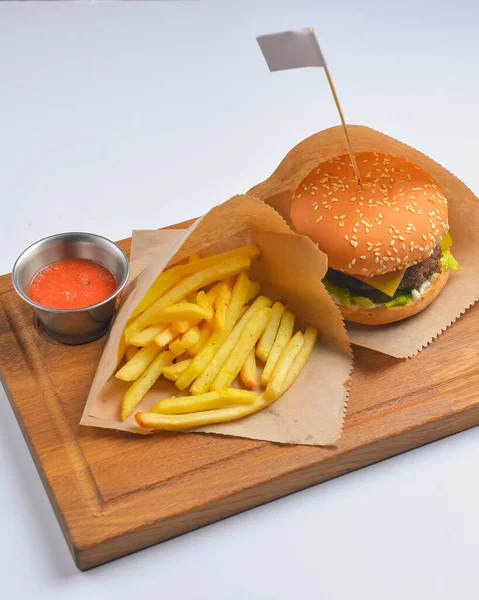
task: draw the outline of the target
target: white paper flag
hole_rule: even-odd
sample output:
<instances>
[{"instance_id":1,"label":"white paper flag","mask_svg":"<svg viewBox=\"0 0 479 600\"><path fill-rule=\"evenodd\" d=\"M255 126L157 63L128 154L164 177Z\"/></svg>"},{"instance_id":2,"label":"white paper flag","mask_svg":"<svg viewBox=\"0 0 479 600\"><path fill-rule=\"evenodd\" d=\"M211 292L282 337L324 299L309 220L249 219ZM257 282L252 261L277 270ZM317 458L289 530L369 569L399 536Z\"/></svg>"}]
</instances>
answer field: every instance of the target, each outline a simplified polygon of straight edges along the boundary
<instances>
[{"instance_id":1,"label":"white paper flag","mask_svg":"<svg viewBox=\"0 0 479 600\"><path fill-rule=\"evenodd\" d=\"M287 31L278 33L259 36L256 38L264 57L271 72L306 67L325 67L326 63L321 51L313 28L306 28L295 31Z\"/></svg>"}]
</instances>

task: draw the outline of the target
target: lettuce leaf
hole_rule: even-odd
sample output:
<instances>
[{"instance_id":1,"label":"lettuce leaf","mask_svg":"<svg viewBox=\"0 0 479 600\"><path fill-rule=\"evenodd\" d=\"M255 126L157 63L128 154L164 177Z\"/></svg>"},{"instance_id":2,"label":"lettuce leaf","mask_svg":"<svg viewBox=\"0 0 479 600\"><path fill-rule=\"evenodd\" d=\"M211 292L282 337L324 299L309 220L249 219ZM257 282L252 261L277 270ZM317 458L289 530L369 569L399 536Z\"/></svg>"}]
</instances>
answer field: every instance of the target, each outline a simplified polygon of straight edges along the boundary
<instances>
[{"instance_id":1,"label":"lettuce leaf","mask_svg":"<svg viewBox=\"0 0 479 600\"><path fill-rule=\"evenodd\" d=\"M402 295L390 301L383 304L383 306L387 307L388 308L399 306L403 306L408 304L411 302L412 298L411 294L406 294L408 295Z\"/></svg>"},{"instance_id":2,"label":"lettuce leaf","mask_svg":"<svg viewBox=\"0 0 479 600\"><path fill-rule=\"evenodd\" d=\"M350 299L353 304L357 304L369 309L370 308L375 308L376 306L369 298L361 296L351 296Z\"/></svg>"},{"instance_id":3,"label":"lettuce leaf","mask_svg":"<svg viewBox=\"0 0 479 600\"><path fill-rule=\"evenodd\" d=\"M444 270L460 270L463 268L458 262L452 255L449 249L448 249L442 252L441 260L441 265Z\"/></svg>"},{"instance_id":4,"label":"lettuce leaf","mask_svg":"<svg viewBox=\"0 0 479 600\"><path fill-rule=\"evenodd\" d=\"M331 283L325 277L322 282L326 289L331 295L335 296L339 303L344 306L349 307L351 306L351 301L349 292L347 289L336 286Z\"/></svg>"}]
</instances>

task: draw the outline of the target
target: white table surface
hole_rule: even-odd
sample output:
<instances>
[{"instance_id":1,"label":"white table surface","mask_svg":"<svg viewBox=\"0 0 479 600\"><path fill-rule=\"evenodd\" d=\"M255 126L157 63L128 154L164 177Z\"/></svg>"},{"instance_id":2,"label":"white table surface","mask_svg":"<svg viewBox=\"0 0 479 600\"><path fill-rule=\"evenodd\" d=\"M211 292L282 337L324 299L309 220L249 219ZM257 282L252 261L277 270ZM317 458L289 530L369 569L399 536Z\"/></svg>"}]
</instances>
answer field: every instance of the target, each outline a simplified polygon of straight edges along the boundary
<instances>
[{"instance_id":1,"label":"white table surface","mask_svg":"<svg viewBox=\"0 0 479 600\"><path fill-rule=\"evenodd\" d=\"M269 74L256 44L255 34L315 25L349 122L369 125L417 147L444 165L479 193L478 145L479 61L478 8L472 0L379 2L346 0L276 1L219 2L7 3L0 4L0 240L0 272L10 272L13 261L25 246L48 234L66 230L89 230L117 239L130 235L131 229L154 228L194 216L267 177L290 148L310 133L339 123L323 72L311 69ZM82 574L76 569L6 397L0 389L0 577L0 598L135 599L145 592L173 599L288 599L295 598L442 599L475 597L478 544L479 431L474 429L310 489Z\"/></svg>"}]
</instances>

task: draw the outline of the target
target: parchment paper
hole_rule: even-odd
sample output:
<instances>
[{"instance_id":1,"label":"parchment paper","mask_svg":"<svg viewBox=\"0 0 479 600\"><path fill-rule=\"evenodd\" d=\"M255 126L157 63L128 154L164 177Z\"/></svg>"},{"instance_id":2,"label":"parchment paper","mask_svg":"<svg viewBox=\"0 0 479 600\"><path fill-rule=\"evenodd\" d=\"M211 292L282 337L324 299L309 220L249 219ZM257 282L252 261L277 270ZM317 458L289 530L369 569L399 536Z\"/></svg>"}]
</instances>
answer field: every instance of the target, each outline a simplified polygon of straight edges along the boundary
<instances>
[{"instance_id":1,"label":"parchment paper","mask_svg":"<svg viewBox=\"0 0 479 600\"><path fill-rule=\"evenodd\" d=\"M127 297L123 300L99 364L82 417L81 424L148 434L138 427L132 414L125 422L119 419L120 401L129 384L113 378L119 341L125 324L133 309L164 267L184 261L189 254L196 252L205 256L253 242L257 243L262 251L261 257L253 262L250 277L265 284L265 288L274 298L283 300L299 316L299 324L309 323L318 326L319 340L307 365L295 384L271 406L256 414L236 422L200 428L199 431L286 443L317 445L331 445L340 437L347 400L347 383L352 366L351 352L340 314L320 282L327 268L327 258L310 240L293 232L279 214L264 203L246 196L236 196L211 211L186 231L156 231L134 232L132 251L132 283ZM137 410L148 410L160 399L179 393L173 383L162 380L156 384L139 405Z\"/></svg>"},{"instance_id":2,"label":"parchment paper","mask_svg":"<svg viewBox=\"0 0 479 600\"><path fill-rule=\"evenodd\" d=\"M450 229L453 240L452 252L463 267L463 271L452 271L447 284L436 300L424 311L406 320L384 326L368 326L350 323L346 324L348 336L353 343L400 358L410 357L416 354L437 337L479 299L479 202L476 196L456 177L426 155L384 134L362 126L348 126L354 152L367 151L389 152L408 158L423 167L435 177L448 200ZM316 165L333 157L347 152L342 127L335 127L320 132L304 140L289 152L269 179L251 189L248 194L259 198L276 209L290 225L290 207L292 195L301 181Z\"/></svg>"}]
</instances>

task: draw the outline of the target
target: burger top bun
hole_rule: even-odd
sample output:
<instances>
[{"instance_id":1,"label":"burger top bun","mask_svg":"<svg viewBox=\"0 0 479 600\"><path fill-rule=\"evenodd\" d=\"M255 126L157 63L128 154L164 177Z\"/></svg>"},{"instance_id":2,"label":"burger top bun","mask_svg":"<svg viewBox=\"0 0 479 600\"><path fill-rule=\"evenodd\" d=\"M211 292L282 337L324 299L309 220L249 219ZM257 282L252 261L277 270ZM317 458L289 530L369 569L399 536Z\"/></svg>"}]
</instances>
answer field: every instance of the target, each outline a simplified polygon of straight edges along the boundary
<instances>
[{"instance_id":1,"label":"burger top bun","mask_svg":"<svg viewBox=\"0 0 479 600\"><path fill-rule=\"evenodd\" d=\"M328 255L330 268L363 277L370 277L398 270L418 263L427 258L448 230L448 216L447 201L434 178L421 167L406 159L395 155L372 152L360 152L355 154L363 186L363 193L359 189L348 154L334 158L315 167L300 184L293 196L291 210L291 219L297 232L308 236Z\"/></svg>"}]
</instances>

